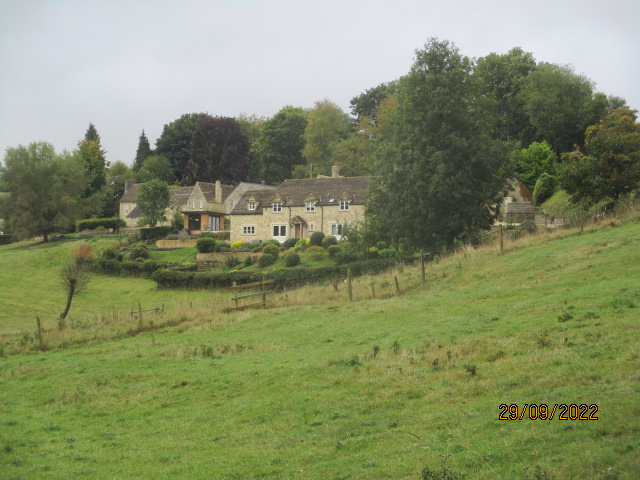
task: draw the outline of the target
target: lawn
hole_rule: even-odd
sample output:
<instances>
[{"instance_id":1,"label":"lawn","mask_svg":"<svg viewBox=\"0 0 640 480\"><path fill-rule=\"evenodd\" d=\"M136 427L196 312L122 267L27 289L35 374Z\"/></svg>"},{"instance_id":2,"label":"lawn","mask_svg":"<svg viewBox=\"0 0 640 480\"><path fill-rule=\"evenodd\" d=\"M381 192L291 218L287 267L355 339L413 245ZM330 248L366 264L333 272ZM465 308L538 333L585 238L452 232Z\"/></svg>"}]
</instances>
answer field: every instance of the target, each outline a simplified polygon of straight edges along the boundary
<instances>
[{"instance_id":1,"label":"lawn","mask_svg":"<svg viewBox=\"0 0 640 480\"><path fill-rule=\"evenodd\" d=\"M409 478L526 479L636 479L640 471L640 450L638 386L640 279L640 223L586 230L509 243L503 255L498 249L468 250L428 267L426 284L421 284L419 268L406 268L400 275L401 284L412 285L400 296L355 301L335 300L309 305L244 312L232 316L204 315L157 330L45 352L32 351L0 358L0 468L5 478L52 478L387 479ZM559 420L559 410L552 420L529 419L499 420L500 405L597 405L597 420ZM154 291L150 285L147 295L181 295L185 292ZM35 255L48 246L24 248ZM48 268L39 255L40 272ZM21 308L10 306L9 317Z\"/></svg>"}]
</instances>

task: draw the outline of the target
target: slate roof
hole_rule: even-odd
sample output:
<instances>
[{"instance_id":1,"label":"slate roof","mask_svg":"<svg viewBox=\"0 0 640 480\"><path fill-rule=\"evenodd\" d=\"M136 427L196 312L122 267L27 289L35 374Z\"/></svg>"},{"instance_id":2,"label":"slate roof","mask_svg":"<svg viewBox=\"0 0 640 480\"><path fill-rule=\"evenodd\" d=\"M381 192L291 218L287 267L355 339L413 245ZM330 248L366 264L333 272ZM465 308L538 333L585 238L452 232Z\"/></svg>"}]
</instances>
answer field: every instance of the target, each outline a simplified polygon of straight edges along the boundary
<instances>
[{"instance_id":1,"label":"slate roof","mask_svg":"<svg viewBox=\"0 0 640 480\"><path fill-rule=\"evenodd\" d=\"M137 198L138 186L140 186L136 183L132 183L129 188L123 195L120 200L122 202L133 202L135 203Z\"/></svg>"},{"instance_id":2,"label":"slate roof","mask_svg":"<svg viewBox=\"0 0 640 480\"><path fill-rule=\"evenodd\" d=\"M230 214L262 214L262 208L271 206L272 202L278 198L282 201L284 206L304 206L306 201L312 199L316 202L316 206L326 206L339 205L340 199L349 199L352 205L365 204L366 195L370 182L370 177L329 177L325 178L286 180L275 190L250 190L245 193ZM253 200L257 201L256 210L248 210L248 203Z\"/></svg>"},{"instance_id":3,"label":"slate roof","mask_svg":"<svg viewBox=\"0 0 640 480\"><path fill-rule=\"evenodd\" d=\"M201 182L197 182L205 198L208 203L215 203L215 183ZM221 184L222 190L222 201L224 202L232 193L236 187L232 185Z\"/></svg>"}]
</instances>

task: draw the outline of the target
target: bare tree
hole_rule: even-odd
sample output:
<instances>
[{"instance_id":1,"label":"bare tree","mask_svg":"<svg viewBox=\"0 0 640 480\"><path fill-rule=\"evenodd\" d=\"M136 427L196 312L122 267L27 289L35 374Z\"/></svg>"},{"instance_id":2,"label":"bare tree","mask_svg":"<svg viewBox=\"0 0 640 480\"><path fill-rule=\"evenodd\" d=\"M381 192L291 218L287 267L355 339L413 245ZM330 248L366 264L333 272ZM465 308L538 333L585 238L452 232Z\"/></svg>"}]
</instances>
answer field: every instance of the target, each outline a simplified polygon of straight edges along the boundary
<instances>
[{"instance_id":1,"label":"bare tree","mask_svg":"<svg viewBox=\"0 0 640 480\"><path fill-rule=\"evenodd\" d=\"M59 282L60 287L67 293L67 303L64 311L60 316L60 321L64 321L70 309L73 297L78 294L86 290L90 279L88 269L80 262L67 265L63 267L60 273Z\"/></svg>"}]
</instances>

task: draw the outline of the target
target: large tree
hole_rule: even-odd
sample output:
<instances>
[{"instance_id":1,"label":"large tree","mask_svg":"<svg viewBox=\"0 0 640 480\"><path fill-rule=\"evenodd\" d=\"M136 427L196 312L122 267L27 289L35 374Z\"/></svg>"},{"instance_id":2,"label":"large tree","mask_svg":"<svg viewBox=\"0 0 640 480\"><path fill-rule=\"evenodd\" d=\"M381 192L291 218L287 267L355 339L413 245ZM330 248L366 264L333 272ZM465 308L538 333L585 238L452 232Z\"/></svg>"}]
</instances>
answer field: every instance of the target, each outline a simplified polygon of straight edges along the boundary
<instances>
[{"instance_id":1,"label":"large tree","mask_svg":"<svg viewBox=\"0 0 640 480\"><path fill-rule=\"evenodd\" d=\"M477 107L478 89L471 77L472 62L448 42L430 39L423 49L417 51L415 61L408 75L401 79L396 117L393 121L397 126L391 140L384 143L378 152L377 168L380 173L376 180L368 210L372 224L381 236L393 241L402 241L416 248L437 248L449 245L455 239L491 226L494 216L493 206L502 195L506 184L505 174L502 169L507 155L499 151L490 136L491 127Z\"/></svg>"},{"instance_id":2,"label":"large tree","mask_svg":"<svg viewBox=\"0 0 640 480\"><path fill-rule=\"evenodd\" d=\"M336 147L339 142L347 137L351 124L349 117L334 103L326 99L316 102L308 117L308 123L304 135L305 145L303 151L303 155L316 173L327 174L331 173L331 167L336 160Z\"/></svg>"},{"instance_id":3,"label":"large tree","mask_svg":"<svg viewBox=\"0 0 640 480\"><path fill-rule=\"evenodd\" d=\"M148 138L143 130L140 136L135 158L133 163L132 168L134 172L138 172L142 166L146 158L152 155L152 152Z\"/></svg>"},{"instance_id":4,"label":"large tree","mask_svg":"<svg viewBox=\"0 0 640 480\"><path fill-rule=\"evenodd\" d=\"M291 177L294 166L304 164L302 153L304 145L304 134L307 124L307 113L303 109L290 106L286 106L265 122L257 142L257 156L259 164L259 179L271 184L275 184Z\"/></svg>"},{"instance_id":5,"label":"large tree","mask_svg":"<svg viewBox=\"0 0 640 480\"><path fill-rule=\"evenodd\" d=\"M157 179L153 179L138 186L137 205L141 210L144 216L139 223L141 225L149 225L154 228L160 222L166 220L165 213L170 204L170 190L168 185L162 181Z\"/></svg>"},{"instance_id":6,"label":"large tree","mask_svg":"<svg viewBox=\"0 0 640 480\"><path fill-rule=\"evenodd\" d=\"M636 120L636 111L626 108L620 108L605 117L599 123L589 127L586 132L584 153L578 149L571 153L563 156L563 167L560 179L561 186L571 194L574 201L591 204L606 200L615 200L640 188L640 124Z\"/></svg>"},{"instance_id":7,"label":"large tree","mask_svg":"<svg viewBox=\"0 0 640 480\"><path fill-rule=\"evenodd\" d=\"M204 113L183 114L180 118L164 126L163 131L161 135L156 142L156 154L163 155L168 159L171 164L175 178L180 181L183 181L186 171L186 167L191 157L193 148L193 137L201 119L209 116Z\"/></svg>"},{"instance_id":8,"label":"large tree","mask_svg":"<svg viewBox=\"0 0 640 480\"><path fill-rule=\"evenodd\" d=\"M146 158L143 163L136 176L137 183L143 183L155 178L163 181L166 183L172 183L174 179L173 172L171 165L166 157L162 155L151 155Z\"/></svg>"},{"instance_id":9,"label":"large tree","mask_svg":"<svg viewBox=\"0 0 640 480\"><path fill-rule=\"evenodd\" d=\"M26 147L8 148L4 160L5 167L4 178L10 192L9 202L10 207L7 211L7 219L12 232L19 238L27 238L35 236L42 236L44 241L48 241L49 235L62 229L72 228L76 220L82 217L84 210L82 196L86 191L88 183L85 163L79 155L66 153L58 155L51 144L43 142L36 142Z\"/></svg>"},{"instance_id":10,"label":"large tree","mask_svg":"<svg viewBox=\"0 0 640 480\"><path fill-rule=\"evenodd\" d=\"M198 181L213 182L220 180L227 183L233 183L246 180L249 170L249 140L242 131L239 123L235 119L226 117L216 117L206 116L200 120L193 137L193 147L190 160L187 169L187 179L192 182Z\"/></svg>"},{"instance_id":11,"label":"large tree","mask_svg":"<svg viewBox=\"0 0 640 480\"><path fill-rule=\"evenodd\" d=\"M558 157L547 142L542 142L534 142L526 148L514 150L510 155L511 159L514 164L514 173L517 179L520 181L532 192L538 179L544 173L554 176L556 173Z\"/></svg>"}]
</instances>

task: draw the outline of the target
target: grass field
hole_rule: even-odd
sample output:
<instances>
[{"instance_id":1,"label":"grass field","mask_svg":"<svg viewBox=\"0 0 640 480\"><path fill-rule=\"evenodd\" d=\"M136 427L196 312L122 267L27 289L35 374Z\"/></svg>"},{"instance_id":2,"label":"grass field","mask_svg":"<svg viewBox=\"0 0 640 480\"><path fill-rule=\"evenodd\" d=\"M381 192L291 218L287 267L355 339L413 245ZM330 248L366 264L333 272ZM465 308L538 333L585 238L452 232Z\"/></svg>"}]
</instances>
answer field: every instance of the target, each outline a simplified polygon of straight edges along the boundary
<instances>
[{"instance_id":1,"label":"grass field","mask_svg":"<svg viewBox=\"0 0 640 480\"><path fill-rule=\"evenodd\" d=\"M419 267L377 277L377 288L394 288L390 275L399 275L404 294L381 299L366 299L368 278L354 303L328 286L326 296L302 290L314 305L298 305L226 315L208 312L224 293L157 291L152 282L139 279L94 277L94 289L71 308L77 319L130 307L139 298L150 305L164 300L183 319L175 325L130 335L94 336L108 327L95 322L89 329L67 327L85 336L89 343L43 352L27 348L0 358L0 478L28 478L397 479L636 479L640 474L640 222L624 225L586 228L582 235L568 230L509 243L503 255L497 247L464 251L428 267L426 285L421 284ZM34 327L33 315L57 315L64 301L47 279L75 244L0 247L0 328L7 343ZM597 420L559 420L561 406L552 420L532 420L528 409L522 420L499 420L500 405L526 405L586 404ZM186 302L192 302L197 314L185 315ZM581 412L566 409L567 418Z\"/></svg>"}]
</instances>

